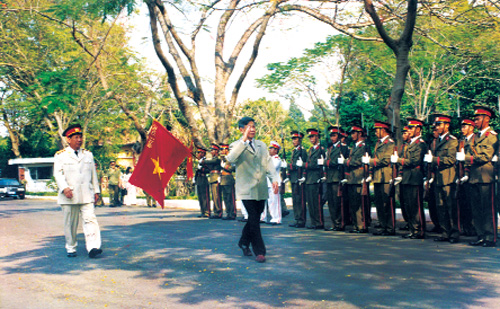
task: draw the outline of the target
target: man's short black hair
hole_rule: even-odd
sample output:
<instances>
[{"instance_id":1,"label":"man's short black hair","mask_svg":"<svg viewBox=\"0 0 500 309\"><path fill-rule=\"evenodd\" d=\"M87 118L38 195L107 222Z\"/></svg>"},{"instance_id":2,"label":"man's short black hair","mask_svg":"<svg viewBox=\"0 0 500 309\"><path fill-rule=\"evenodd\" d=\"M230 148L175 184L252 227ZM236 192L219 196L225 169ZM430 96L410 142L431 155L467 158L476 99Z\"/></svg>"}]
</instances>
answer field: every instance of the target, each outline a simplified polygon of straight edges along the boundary
<instances>
[{"instance_id":1,"label":"man's short black hair","mask_svg":"<svg viewBox=\"0 0 500 309\"><path fill-rule=\"evenodd\" d=\"M256 121L252 118L247 116L243 117L238 121L238 126L239 128L243 128L247 125L248 125L249 122L254 122Z\"/></svg>"}]
</instances>

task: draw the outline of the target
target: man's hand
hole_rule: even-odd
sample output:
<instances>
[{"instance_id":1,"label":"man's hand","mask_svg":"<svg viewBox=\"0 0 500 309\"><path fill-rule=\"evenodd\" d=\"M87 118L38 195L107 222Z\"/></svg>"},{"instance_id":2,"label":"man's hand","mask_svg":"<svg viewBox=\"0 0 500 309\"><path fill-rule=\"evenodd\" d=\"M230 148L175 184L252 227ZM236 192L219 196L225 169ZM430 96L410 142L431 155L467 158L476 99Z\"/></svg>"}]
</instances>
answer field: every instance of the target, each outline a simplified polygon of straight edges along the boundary
<instances>
[{"instance_id":1,"label":"man's hand","mask_svg":"<svg viewBox=\"0 0 500 309\"><path fill-rule=\"evenodd\" d=\"M399 158L396 150L393 155L391 155L390 159L391 163L395 164L396 163L397 163Z\"/></svg>"},{"instance_id":2,"label":"man's hand","mask_svg":"<svg viewBox=\"0 0 500 309\"><path fill-rule=\"evenodd\" d=\"M289 178L285 178L283 182L283 183L287 184L285 183L289 182Z\"/></svg>"},{"instance_id":3,"label":"man's hand","mask_svg":"<svg viewBox=\"0 0 500 309\"><path fill-rule=\"evenodd\" d=\"M343 179L339 182L342 184L344 184L348 182L348 180L347 179Z\"/></svg>"},{"instance_id":4,"label":"man's hand","mask_svg":"<svg viewBox=\"0 0 500 309\"><path fill-rule=\"evenodd\" d=\"M370 159L370 157L366 151L365 156L362 157L362 163L368 165L369 165Z\"/></svg>"},{"instance_id":5,"label":"man's hand","mask_svg":"<svg viewBox=\"0 0 500 309\"><path fill-rule=\"evenodd\" d=\"M322 155L320 156L322 157L317 160L317 164L320 166L323 166L324 164L324 160Z\"/></svg>"},{"instance_id":6,"label":"man's hand","mask_svg":"<svg viewBox=\"0 0 500 309\"><path fill-rule=\"evenodd\" d=\"M424 162L428 163L432 163L433 157L431 152L430 149L428 153L424 155Z\"/></svg>"},{"instance_id":7,"label":"man's hand","mask_svg":"<svg viewBox=\"0 0 500 309\"><path fill-rule=\"evenodd\" d=\"M99 199L99 193L95 193L95 197L94 201L95 205L98 201Z\"/></svg>"},{"instance_id":8,"label":"man's hand","mask_svg":"<svg viewBox=\"0 0 500 309\"><path fill-rule=\"evenodd\" d=\"M287 167L287 163L283 158L281 161L281 168L286 168Z\"/></svg>"},{"instance_id":9,"label":"man's hand","mask_svg":"<svg viewBox=\"0 0 500 309\"><path fill-rule=\"evenodd\" d=\"M401 183L402 179L402 177L396 177L394 180L394 186L396 186Z\"/></svg>"},{"instance_id":10,"label":"man's hand","mask_svg":"<svg viewBox=\"0 0 500 309\"><path fill-rule=\"evenodd\" d=\"M305 182L305 177L301 177L303 178L298 179L299 184L301 184Z\"/></svg>"},{"instance_id":11,"label":"man's hand","mask_svg":"<svg viewBox=\"0 0 500 309\"><path fill-rule=\"evenodd\" d=\"M303 166L303 162L301 158L299 156L299 158L296 162L296 166L298 167L302 167Z\"/></svg>"},{"instance_id":12,"label":"man's hand","mask_svg":"<svg viewBox=\"0 0 500 309\"><path fill-rule=\"evenodd\" d=\"M273 193L276 194L279 192L279 186L278 182L274 182L272 183Z\"/></svg>"},{"instance_id":13,"label":"man's hand","mask_svg":"<svg viewBox=\"0 0 500 309\"><path fill-rule=\"evenodd\" d=\"M463 148L462 151L456 153L456 160L459 161L465 161L465 154Z\"/></svg>"},{"instance_id":14,"label":"man's hand","mask_svg":"<svg viewBox=\"0 0 500 309\"><path fill-rule=\"evenodd\" d=\"M370 176L369 176L364 180L368 183L370 183L372 181L372 177Z\"/></svg>"},{"instance_id":15,"label":"man's hand","mask_svg":"<svg viewBox=\"0 0 500 309\"><path fill-rule=\"evenodd\" d=\"M345 159L343 155L341 154L339 158L338 159L338 164L340 165L344 165Z\"/></svg>"},{"instance_id":16,"label":"man's hand","mask_svg":"<svg viewBox=\"0 0 500 309\"><path fill-rule=\"evenodd\" d=\"M247 125L242 137L243 142L245 142L249 140L248 136L250 131L250 127L251 126Z\"/></svg>"},{"instance_id":17,"label":"man's hand","mask_svg":"<svg viewBox=\"0 0 500 309\"><path fill-rule=\"evenodd\" d=\"M69 199L71 199L73 197L72 188L71 190L68 186L68 188L66 188L63 190L63 194Z\"/></svg>"}]
</instances>

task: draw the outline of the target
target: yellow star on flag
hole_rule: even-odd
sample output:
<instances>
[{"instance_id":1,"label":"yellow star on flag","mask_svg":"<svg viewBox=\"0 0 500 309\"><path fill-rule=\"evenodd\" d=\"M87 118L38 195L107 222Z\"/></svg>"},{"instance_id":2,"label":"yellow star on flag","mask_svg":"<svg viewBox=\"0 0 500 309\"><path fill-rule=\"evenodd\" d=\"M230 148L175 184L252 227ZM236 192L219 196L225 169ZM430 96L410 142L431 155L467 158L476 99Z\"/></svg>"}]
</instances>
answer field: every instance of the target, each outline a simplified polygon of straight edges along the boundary
<instances>
[{"instance_id":1,"label":"yellow star on flag","mask_svg":"<svg viewBox=\"0 0 500 309\"><path fill-rule=\"evenodd\" d=\"M156 160L153 158L151 158L155 166L153 173L154 174L158 174L158 175L161 181L161 173L165 173L165 171L164 169L160 167L159 156Z\"/></svg>"}]
</instances>

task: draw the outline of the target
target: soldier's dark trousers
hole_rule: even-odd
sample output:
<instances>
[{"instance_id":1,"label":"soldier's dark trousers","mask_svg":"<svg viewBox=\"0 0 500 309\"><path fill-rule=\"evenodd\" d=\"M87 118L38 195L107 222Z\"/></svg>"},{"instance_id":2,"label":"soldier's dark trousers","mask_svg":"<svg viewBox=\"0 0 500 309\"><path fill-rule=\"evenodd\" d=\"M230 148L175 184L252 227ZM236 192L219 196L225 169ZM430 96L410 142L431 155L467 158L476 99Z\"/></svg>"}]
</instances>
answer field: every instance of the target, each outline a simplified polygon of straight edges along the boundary
<instances>
[{"instance_id":1,"label":"soldier's dark trousers","mask_svg":"<svg viewBox=\"0 0 500 309\"><path fill-rule=\"evenodd\" d=\"M220 187L222 191L222 194L224 202L226 209L226 213L227 217L232 218L236 218L235 196L235 189L234 185L230 184L232 185L221 185Z\"/></svg>"},{"instance_id":2,"label":"soldier's dark trousers","mask_svg":"<svg viewBox=\"0 0 500 309\"><path fill-rule=\"evenodd\" d=\"M404 185L400 185L401 189L402 199L403 203L402 207L405 207L408 217L409 229L410 233L415 234L421 236L425 236L425 227L426 221L425 212L423 206L423 190L421 185Z\"/></svg>"},{"instance_id":3,"label":"soldier's dark trousers","mask_svg":"<svg viewBox=\"0 0 500 309\"><path fill-rule=\"evenodd\" d=\"M110 205L114 206L118 206L121 205L120 201L119 192L120 194L120 189L118 185L109 185L108 188L111 199L112 197L112 202L110 202Z\"/></svg>"},{"instance_id":4,"label":"soldier's dark trousers","mask_svg":"<svg viewBox=\"0 0 500 309\"><path fill-rule=\"evenodd\" d=\"M306 184L307 206L309 213L312 226L317 227L324 226L323 208L321 203L320 186L322 186L321 182L316 184Z\"/></svg>"},{"instance_id":5,"label":"soldier's dark trousers","mask_svg":"<svg viewBox=\"0 0 500 309\"><path fill-rule=\"evenodd\" d=\"M345 212L341 204L341 197L338 196L338 191L340 186L340 182L334 182L332 183L328 183L327 186L328 206L332 222L334 228L345 228L346 223ZM347 197L342 197L345 198Z\"/></svg>"},{"instance_id":6,"label":"soldier's dark trousers","mask_svg":"<svg viewBox=\"0 0 500 309\"><path fill-rule=\"evenodd\" d=\"M436 205L436 201L434 197L435 195L435 186L431 184L429 187L429 198L427 199L428 203L429 216L434 226L435 227L439 229L441 228L439 221L438 213Z\"/></svg>"},{"instance_id":7,"label":"soldier's dark trousers","mask_svg":"<svg viewBox=\"0 0 500 309\"><path fill-rule=\"evenodd\" d=\"M205 216L209 216L210 214L210 200L209 185L208 181L205 176L204 179L198 179L196 183L196 186L198 199L200 206L200 210L201 214Z\"/></svg>"},{"instance_id":8,"label":"soldier's dark trousers","mask_svg":"<svg viewBox=\"0 0 500 309\"><path fill-rule=\"evenodd\" d=\"M366 220L366 213L365 215L366 205L363 209L362 205L362 198L361 193L362 189L362 185L348 185L348 190L350 214L353 221L354 228L359 230L364 229L368 227Z\"/></svg>"},{"instance_id":9,"label":"soldier's dark trousers","mask_svg":"<svg viewBox=\"0 0 500 309\"><path fill-rule=\"evenodd\" d=\"M459 214L460 225L461 231L464 235L471 236L476 235L475 229L473 225L472 204L470 203L475 202L470 199L471 193L470 184L465 183L462 184L459 193L458 191Z\"/></svg>"},{"instance_id":10,"label":"soldier's dark trousers","mask_svg":"<svg viewBox=\"0 0 500 309\"><path fill-rule=\"evenodd\" d=\"M292 188L292 199L294 215L297 224L305 224L306 222L306 198L304 189L305 185L306 184L293 183L291 184Z\"/></svg>"},{"instance_id":11,"label":"soldier's dark trousers","mask_svg":"<svg viewBox=\"0 0 500 309\"><path fill-rule=\"evenodd\" d=\"M242 235L238 244L249 247L251 245L253 251L255 255L266 255L266 249L261 235L260 224L260 217L262 212L263 212L266 200L259 201L255 200L242 200L243 205L248 213L248 220L243 228Z\"/></svg>"},{"instance_id":12,"label":"soldier's dark trousers","mask_svg":"<svg viewBox=\"0 0 500 309\"><path fill-rule=\"evenodd\" d=\"M436 205L438 212L439 221L440 225L443 230L442 237L453 239L459 239L458 222L458 213L457 204L454 197L455 193L455 184L444 186L435 186L435 193Z\"/></svg>"},{"instance_id":13,"label":"soldier's dark trousers","mask_svg":"<svg viewBox=\"0 0 500 309\"><path fill-rule=\"evenodd\" d=\"M494 195L493 184L470 184L470 197L473 202L472 205L473 220L478 239L483 239L489 241L496 242L497 238L497 227L496 214L494 204Z\"/></svg>"},{"instance_id":14,"label":"soldier's dark trousers","mask_svg":"<svg viewBox=\"0 0 500 309\"><path fill-rule=\"evenodd\" d=\"M374 185L375 200L375 204L377 212L378 221L384 231L394 232L395 224L395 204L391 205L389 195L390 188L390 184L376 183Z\"/></svg>"},{"instance_id":15,"label":"soldier's dark trousers","mask_svg":"<svg viewBox=\"0 0 500 309\"><path fill-rule=\"evenodd\" d=\"M213 205L214 205L213 210L213 216L223 217L222 216L223 211L222 208L222 202L220 184L217 182L210 184L211 193Z\"/></svg>"}]
</instances>

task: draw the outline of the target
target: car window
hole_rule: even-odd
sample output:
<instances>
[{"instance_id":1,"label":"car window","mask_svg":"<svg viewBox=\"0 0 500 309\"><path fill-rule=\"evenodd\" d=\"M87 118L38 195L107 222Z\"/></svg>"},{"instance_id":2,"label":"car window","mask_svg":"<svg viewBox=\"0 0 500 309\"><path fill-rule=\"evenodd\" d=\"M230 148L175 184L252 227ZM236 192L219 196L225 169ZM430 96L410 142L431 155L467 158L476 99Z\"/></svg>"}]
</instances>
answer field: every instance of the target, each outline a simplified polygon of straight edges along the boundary
<instances>
[{"instance_id":1,"label":"car window","mask_svg":"<svg viewBox=\"0 0 500 309\"><path fill-rule=\"evenodd\" d=\"M0 185L7 186L18 186L21 184L15 179L0 179Z\"/></svg>"}]
</instances>

